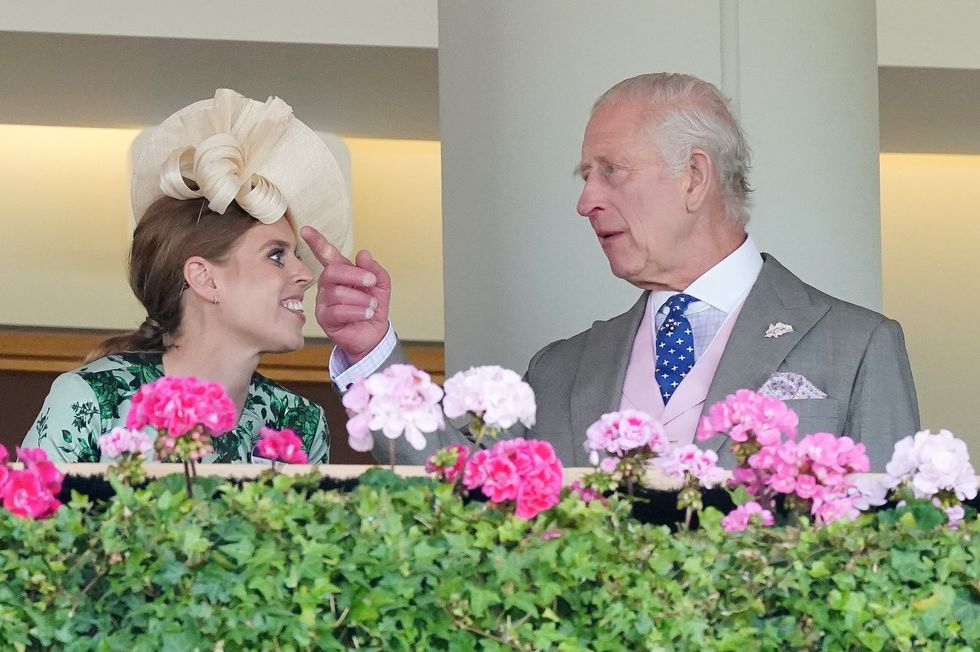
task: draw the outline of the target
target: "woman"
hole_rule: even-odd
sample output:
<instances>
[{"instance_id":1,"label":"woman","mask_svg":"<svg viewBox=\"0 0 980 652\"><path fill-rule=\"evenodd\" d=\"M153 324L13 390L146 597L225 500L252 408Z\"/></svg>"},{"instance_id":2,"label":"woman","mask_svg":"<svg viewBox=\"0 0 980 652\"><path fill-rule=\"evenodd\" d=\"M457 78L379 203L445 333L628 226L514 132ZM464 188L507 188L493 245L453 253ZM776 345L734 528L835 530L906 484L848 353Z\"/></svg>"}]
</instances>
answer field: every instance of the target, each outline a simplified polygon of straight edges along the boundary
<instances>
[{"instance_id":1,"label":"woman","mask_svg":"<svg viewBox=\"0 0 980 652\"><path fill-rule=\"evenodd\" d=\"M323 409L255 372L261 353L293 351L303 346L303 294L321 269L298 234L300 227L312 226L341 248L349 235L349 202L340 169L320 137L292 116L291 109L276 97L263 104L220 89L214 98L183 108L135 145L132 197L137 220L130 257L130 285L148 314L138 330L107 339L94 353L98 358L57 378L23 445L43 447L55 461L100 462L98 437L125 422L131 396L140 386L163 376L191 376L223 385L240 412L236 429L214 440L214 452L203 461L250 462L262 426L293 429L301 439L311 462L325 462L329 451Z\"/></svg>"}]
</instances>

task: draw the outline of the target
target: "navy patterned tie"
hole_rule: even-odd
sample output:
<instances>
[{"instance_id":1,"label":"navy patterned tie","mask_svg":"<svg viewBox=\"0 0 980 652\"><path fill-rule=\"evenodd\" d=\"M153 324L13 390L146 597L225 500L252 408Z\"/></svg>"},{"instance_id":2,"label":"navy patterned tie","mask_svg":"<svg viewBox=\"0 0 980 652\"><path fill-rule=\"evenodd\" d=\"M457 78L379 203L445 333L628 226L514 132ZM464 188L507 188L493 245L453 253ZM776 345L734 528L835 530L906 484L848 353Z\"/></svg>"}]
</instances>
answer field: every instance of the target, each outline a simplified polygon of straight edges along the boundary
<instances>
[{"instance_id":1,"label":"navy patterned tie","mask_svg":"<svg viewBox=\"0 0 980 652\"><path fill-rule=\"evenodd\" d=\"M676 294L667 301L668 314L657 333L656 342L656 377L665 406L679 385L694 365L695 360L693 332L690 322L684 315L687 305L698 300L694 297L686 294Z\"/></svg>"}]
</instances>

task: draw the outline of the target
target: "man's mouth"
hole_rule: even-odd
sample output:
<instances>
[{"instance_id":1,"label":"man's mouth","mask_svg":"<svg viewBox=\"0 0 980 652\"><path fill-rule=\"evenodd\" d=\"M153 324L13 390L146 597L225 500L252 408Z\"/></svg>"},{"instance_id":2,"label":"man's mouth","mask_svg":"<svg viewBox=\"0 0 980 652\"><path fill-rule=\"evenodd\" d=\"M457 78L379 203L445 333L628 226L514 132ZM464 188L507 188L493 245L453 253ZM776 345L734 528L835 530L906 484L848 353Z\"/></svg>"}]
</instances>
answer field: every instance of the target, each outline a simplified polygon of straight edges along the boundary
<instances>
[{"instance_id":1,"label":"man's mouth","mask_svg":"<svg viewBox=\"0 0 980 652\"><path fill-rule=\"evenodd\" d=\"M605 245L605 244L609 243L624 232L618 231L596 231L596 234L601 244Z\"/></svg>"}]
</instances>

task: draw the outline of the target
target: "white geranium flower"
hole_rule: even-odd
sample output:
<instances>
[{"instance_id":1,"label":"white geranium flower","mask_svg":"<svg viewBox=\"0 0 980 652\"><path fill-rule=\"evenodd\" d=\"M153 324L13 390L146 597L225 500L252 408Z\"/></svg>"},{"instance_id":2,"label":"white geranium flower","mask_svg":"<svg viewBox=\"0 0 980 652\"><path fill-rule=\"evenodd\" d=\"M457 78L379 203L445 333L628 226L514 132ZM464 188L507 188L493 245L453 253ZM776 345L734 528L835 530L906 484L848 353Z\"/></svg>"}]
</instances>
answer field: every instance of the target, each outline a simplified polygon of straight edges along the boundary
<instances>
[{"instance_id":1,"label":"white geranium flower","mask_svg":"<svg viewBox=\"0 0 980 652\"><path fill-rule=\"evenodd\" d=\"M917 497L929 497L941 490L953 491L959 499L974 498L977 494L977 485L975 472L969 461L969 454L965 442L953 436L951 432L941 429L920 452L921 464L912 481L913 490Z\"/></svg>"},{"instance_id":2,"label":"white geranium flower","mask_svg":"<svg viewBox=\"0 0 980 652\"><path fill-rule=\"evenodd\" d=\"M884 505L889 487L883 480L870 475L854 474L847 477L850 487L847 495L851 497L853 506L862 511L867 511L870 507Z\"/></svg>"},{"instance_id":3,"label":"white geranium flower","mask_svg":"<svg viewBox=\"0 0 980 652\"><path fill-rule=\"evenodd\" d=\"M529 428L535 424L536 406L533 390L513 371L497 366L472 367L464 372L459 372L445 381L444 413L453 419L469 412L481 417L487 426L503 429L508 429L519 421Z\"/></svg>"},{"instance_id":4,"label":"white geranium flower","mask_svg":"<svg viewBox=\"0 0 980 652\"><path fill-rule=\"evenodd\" d=\"M919 432L912 436L906 437L896 443L894 449L892 457L886 466L886 474L900 481L906 477L912 475L917 470L921 463L921 452L932 436L929 430Z\"/></svg>"}]
</instances>

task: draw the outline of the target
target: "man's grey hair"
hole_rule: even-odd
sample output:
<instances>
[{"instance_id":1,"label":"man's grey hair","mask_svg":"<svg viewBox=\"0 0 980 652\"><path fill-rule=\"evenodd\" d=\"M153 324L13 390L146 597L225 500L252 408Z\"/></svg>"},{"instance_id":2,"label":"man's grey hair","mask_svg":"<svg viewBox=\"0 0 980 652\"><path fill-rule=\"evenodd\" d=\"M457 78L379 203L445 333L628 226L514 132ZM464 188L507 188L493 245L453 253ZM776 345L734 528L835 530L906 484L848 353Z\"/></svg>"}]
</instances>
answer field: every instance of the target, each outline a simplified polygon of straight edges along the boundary
<instances>
[{"instance_id":1,"label":"man's grey hair","mask_svg":"<svg viewBox=\"0 0 980 652\"><path fill-rule=\"evenodd\" d=\"M751 155L743 134L732 114L725 99L714 85L689 75L669 73L650 73L627 79L615 85L598 98L593 107L592 114L605 105L622 102L635 102L648 106L650 110L649 125L654 144L668 171L676 175L688 166L692 150L696 148L704 150L714 163L727 217L744 227L749 219L749 194L752 190L748 182Z\"/></svg>"}]
</instances>

